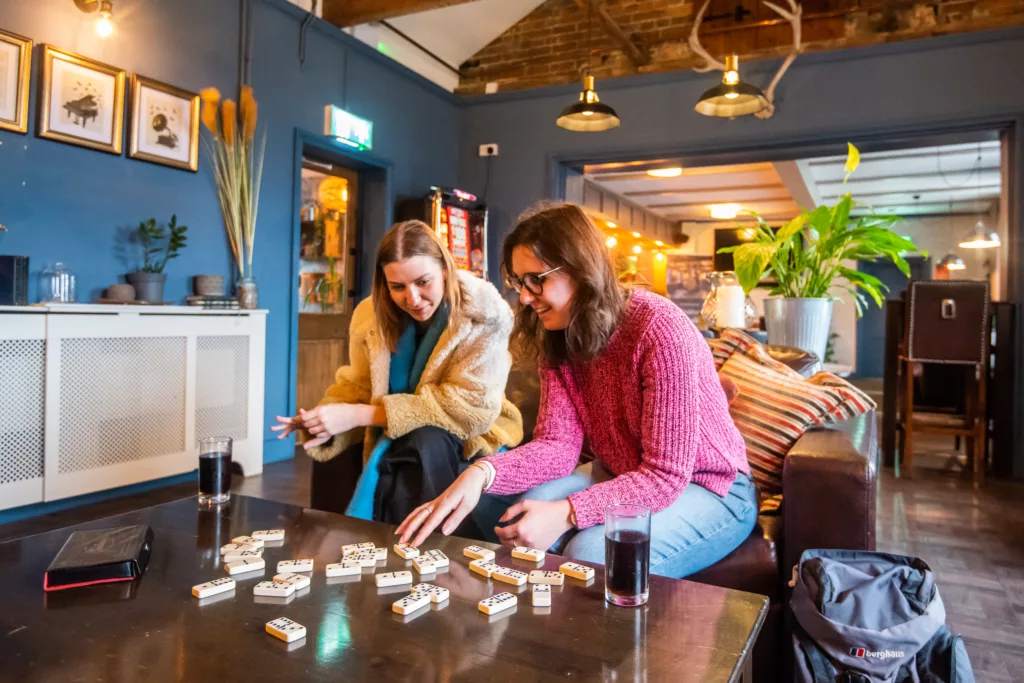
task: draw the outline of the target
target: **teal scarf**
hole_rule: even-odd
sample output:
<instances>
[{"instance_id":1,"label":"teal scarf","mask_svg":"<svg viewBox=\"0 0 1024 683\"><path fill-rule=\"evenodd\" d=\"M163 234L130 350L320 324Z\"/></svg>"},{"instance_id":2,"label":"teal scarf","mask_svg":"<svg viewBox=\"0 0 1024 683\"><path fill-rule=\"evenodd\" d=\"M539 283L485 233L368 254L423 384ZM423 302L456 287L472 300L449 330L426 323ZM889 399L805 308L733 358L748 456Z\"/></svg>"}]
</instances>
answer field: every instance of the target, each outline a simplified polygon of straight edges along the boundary
<instances>
[{"instance_id":1,"label":"teal scarf","mask_svg":"<svg viewBox=\"0 0 1024 683\"><path fill-rule=\"evenodd\" d=\"M397 342L395 351L391 354L389 376L389 394L411 393L415 391L427 363L448 322L449 316L449 305L445 302L432 317L428 327L417 345L417 328L411 317L406 316L406 324ZM393 441L381 433L376 442L369 458L365 464L346 514L353 517L368 520L372 518L374 496L379 477L378 467L381 459Z\"/></svg>"}]
</instances>

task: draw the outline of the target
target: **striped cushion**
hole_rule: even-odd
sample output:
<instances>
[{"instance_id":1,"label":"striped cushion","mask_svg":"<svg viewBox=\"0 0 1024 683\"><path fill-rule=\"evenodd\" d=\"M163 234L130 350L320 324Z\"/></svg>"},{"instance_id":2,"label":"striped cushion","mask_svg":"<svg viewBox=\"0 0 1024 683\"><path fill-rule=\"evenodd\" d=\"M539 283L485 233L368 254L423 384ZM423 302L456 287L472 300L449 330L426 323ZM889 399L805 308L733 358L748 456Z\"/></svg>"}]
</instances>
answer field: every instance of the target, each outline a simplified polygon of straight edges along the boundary
<instances>
[{"instance_id":1,"label":"striped cushion","mask_svg":"<svg viewBox=\"0 0 1024 683\"><path fill-rule=\"evenodd\" d=\"M708 340L716 366L716 370L721 370L722 365L735 353L749 354L754 353L757 361L772 367L789 367L771 358L765 351L761 343L749 335L736 328L728 328L723 332L721 337ZM757 350L763 352L757 355Z\"/></svg>"},{"instance_id":2,"label":"striped cushion","mask_svg":"<svg viewBox=\"0 0 1024 683\"><path fill-rule=\"evenodd\" d=\"M864 413L875 408L874 401L848 382L831 374L822 372L806 380L790 368L771 359L759 344L743 353L732 353L722 366L720 373L734 381L740 388L739 396L730 404L730 412L747 445L747 454L753 477L763 497L782 493L782 473L784 458L797 440L811 427L833 423Z\"/></svg>"}]
</instances>

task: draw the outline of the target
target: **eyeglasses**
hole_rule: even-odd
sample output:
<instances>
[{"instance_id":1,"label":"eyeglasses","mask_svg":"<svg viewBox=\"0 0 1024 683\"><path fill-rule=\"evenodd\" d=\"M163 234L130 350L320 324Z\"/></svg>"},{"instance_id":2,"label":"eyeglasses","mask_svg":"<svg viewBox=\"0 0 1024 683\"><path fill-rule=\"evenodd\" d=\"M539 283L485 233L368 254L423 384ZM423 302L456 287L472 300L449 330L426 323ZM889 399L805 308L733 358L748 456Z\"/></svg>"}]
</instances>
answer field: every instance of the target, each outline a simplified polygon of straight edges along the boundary
<instances>
[{"instance_id":1,"label":"eyeglasses","mask_svg":"<svg viewBox=\"0 0 1024 683\"><path fill-rule=\"evenodd\" d=\"M543 285L547 276L563 268L560 266L541 273L527 273L520 278L513 273L506 276L506 280L507 286L514 290L517 294L521 293L524 288L532 294L539 297L543 291Z\"/></svg>"}]
</instances>

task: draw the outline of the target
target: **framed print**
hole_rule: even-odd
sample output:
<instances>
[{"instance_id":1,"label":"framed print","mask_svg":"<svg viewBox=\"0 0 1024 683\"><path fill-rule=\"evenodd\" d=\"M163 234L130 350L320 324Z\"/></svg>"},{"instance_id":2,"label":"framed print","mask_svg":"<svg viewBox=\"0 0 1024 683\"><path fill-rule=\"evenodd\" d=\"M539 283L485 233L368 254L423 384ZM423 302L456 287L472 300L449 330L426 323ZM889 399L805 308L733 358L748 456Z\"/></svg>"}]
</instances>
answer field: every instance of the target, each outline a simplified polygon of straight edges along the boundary
<instances>
[{"instance_id":1,"label":"framed print","mask_svg":"<svg viewBox=\"0 0 1024 683\"><path fill-rule=\"evenodd\" d=\"M42 82L39 89L39 119L38 136L116 154L121 154L123 135L125 81L127 76L123 70L63 51L49 45L43 45Z\"/></svg>"},{"instance_id":2,"label":"framed print","mask_svg":"<svg viewBox=\"0 0 1024 683\"><path fill-rule=\"evenodd\" d=\"M192 171L197 171L198 162L199 130L199 95L137 75L133 75L131 85L129 131L129 157Z\"/></svg>"},{"instance_id":3,"label":"framed print","mask_svg":"<svg viewBox=\"0 0 1024 683\"><path fill-rule=\"evenodd\" d=\"M23 133L27 133L28 102L31 72L31 56L33 43L30 39L0 30L0 129Z\"/></svg>"}]
</instances>

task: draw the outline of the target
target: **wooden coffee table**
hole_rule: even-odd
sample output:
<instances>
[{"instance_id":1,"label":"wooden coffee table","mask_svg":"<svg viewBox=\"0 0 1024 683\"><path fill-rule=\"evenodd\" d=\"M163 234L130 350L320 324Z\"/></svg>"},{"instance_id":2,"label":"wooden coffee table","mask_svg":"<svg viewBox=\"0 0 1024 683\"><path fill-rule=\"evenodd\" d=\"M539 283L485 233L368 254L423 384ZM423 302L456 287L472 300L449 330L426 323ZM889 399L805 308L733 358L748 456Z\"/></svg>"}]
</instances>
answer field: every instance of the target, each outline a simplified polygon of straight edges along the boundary
<instances>
[{"instance_id":1,"label":"wooden coffee table","mask_svg":"<svg viewBox=\"0 0 1024 683\"><path fill-rule=\"evenodd\" d=\"M229 507L220 512L199 511L194 497L0 544L0 681L273 681L277 682L400 681L728 681L749 680L751 653L769 605L765 597L689 582L652 576L650 604L640 608L618 608L603 601L603 568L589 585L570 579L554 591L551 608L532 608L527 585L521 588L517 609L491 618L477 611L477 602L492 593L518 590L470 572L461 550L474 542L435 535L423 547L441 549L452 560L448 571L428 580L451 590L449 603L402 618L390 606L409 589L377 589L370 568L358 577L325 578L324 565L338 561L342 544L367 541L390 548L385 572L405 568L406 563L390 549L396 540L390 526L235 494ZM44 593L43 572L73 529L111 527L147 523L156 534L151 560L143 580ZM288 534L279 547L267 544L265 571L238 575L236 591L200 601L190 594L191 586L226 575L218 550L234 537L267 528L284 528ZM289 598L255 598L251 588L259 581L273 578L278 560L315 557L311 588ZM307 638L287 645L264 632L265 623L282 615L307 627ZM511 558L507 549L496 547L498 563L529 571L538 566ZM549 554L541 568L556 570L562 559Z\"/></svg>"}]
</instances>

